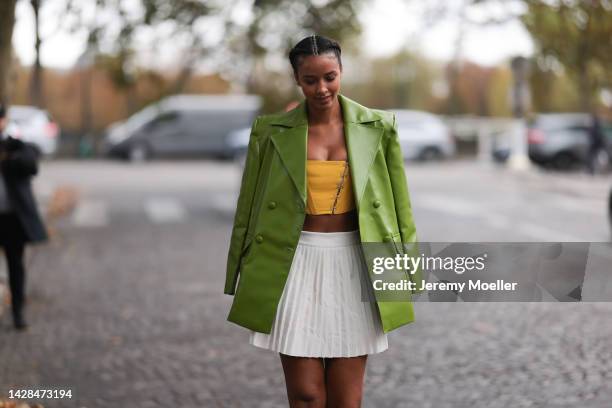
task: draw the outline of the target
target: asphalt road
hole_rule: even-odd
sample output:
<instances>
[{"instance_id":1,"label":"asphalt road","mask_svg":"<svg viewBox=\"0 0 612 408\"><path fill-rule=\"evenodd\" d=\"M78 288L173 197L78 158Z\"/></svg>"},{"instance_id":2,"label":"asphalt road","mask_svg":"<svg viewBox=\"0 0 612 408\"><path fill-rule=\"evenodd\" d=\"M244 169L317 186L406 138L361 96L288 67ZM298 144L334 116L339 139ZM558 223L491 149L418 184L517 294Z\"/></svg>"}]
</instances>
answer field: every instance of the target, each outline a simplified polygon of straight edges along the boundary
<instances>
[{"instance_id":1,"label":"asphalt road","mask_svg":"<svg viewBox=\"0 0 612 408\"><path fill-rule=\"evenodd\" d=\"M55 232L50 244L30 248L28 255L29 332L11 332L7 314L2 319L0 342L0 397L12 389L72 389L72 400L37 400L46 407L286 407L284 383L278 355L249 346L247 330L225 321L232 298L222 294L226 253L240 173L234 165L209 162L155 162L134 166L118 162L44 162L35 186L43 208L56 188L68 185L80 191L76 209L48 223ZM590 407L609 407L612 396L612 305L604 303L416 303L417 321L390 334L390 349L369 359L364 407ZM604 202L611 180L575 175L552 175L538 172L518 173L466 163L450 163L438 165L408 165L407 172L419 237L423 241L610 241Z\"/></svg>"}]
</instances>

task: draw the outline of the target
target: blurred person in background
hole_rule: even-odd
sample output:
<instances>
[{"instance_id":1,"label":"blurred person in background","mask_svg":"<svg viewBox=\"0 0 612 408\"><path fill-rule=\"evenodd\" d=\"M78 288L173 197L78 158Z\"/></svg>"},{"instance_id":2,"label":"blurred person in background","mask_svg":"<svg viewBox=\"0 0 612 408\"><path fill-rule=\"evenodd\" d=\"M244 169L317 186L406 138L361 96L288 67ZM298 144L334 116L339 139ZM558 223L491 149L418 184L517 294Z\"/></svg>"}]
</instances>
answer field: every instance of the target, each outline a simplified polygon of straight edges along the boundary
<instances>
[{"instance_id":1,"label":"blurred person in background","mask_svg":"<svg viewBox=\"0 0 612 408\"><path fill-rule=\"evenodd\" d=\"M589 148L587 160L587 167L590 174L593 175L597 172L599 159L604 151L607 155L607 151L599 117L597 113L592 113L592 123L589 129ZM608 163L610 159L608 156Z\"/></svg>"},{"instance_id":2,"label":"blurred person in background","mask_svg":"<svg viewBox=\"0 0 612 408\"><path fill-rule=\"evenodd\" d=\"M228 320L250 330L250 345L280 353L290 407L357 407L361 405L367 356L385 351L388 347L386 333L415 320L411 301L382 302L375 300L362 242L379 242L398 251L403 244L416 242L416 236L395 119L392 113L365 107L339 93L342 73L341 51L338 42L313 34L298 42L288 55L295 79L305 98L296 108L277 114L258 116L252 127L229 249L224 293L234 296Z\"/></svg>"},{"instance_id":3,"label":"blurred person in background","mask_svg":"<svg viewBox=\"0 0 612 408\"><path fill-rule=\"evenodd\" d=\"M47 235L44 225L38 212L31 186L31 178L38 173L38 155L35 147L18 139L13 138L5 133L7 125L6 107L0 103L0 245L3 249L7 260L12 311L14 327L19 330L27 329L27 324L24 316L26 277L24 259L25 245L29 242L39 242L47 239Z\"/></svg>"}]
</instances>

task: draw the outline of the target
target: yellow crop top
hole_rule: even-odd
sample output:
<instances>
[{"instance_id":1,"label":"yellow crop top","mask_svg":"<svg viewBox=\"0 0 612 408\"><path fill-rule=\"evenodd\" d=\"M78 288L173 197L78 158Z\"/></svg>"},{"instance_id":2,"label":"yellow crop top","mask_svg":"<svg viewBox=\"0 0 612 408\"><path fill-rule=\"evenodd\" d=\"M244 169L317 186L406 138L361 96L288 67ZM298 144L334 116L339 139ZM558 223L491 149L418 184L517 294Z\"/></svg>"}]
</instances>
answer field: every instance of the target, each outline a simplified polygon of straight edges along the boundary
<instances>
[{"instance_id":1,"label":"yellow crop top","mask_svg":"<svg viewBox=\"0 0 612 408\"><path fill-rule=\"evenodd\" d=\"M307 199L306 214L318 215L323 214L338 214L348 212L355 208L354 198L353 193L348 162L344 161L335 161L307 160Z\"/></svg>"}]
</instances>

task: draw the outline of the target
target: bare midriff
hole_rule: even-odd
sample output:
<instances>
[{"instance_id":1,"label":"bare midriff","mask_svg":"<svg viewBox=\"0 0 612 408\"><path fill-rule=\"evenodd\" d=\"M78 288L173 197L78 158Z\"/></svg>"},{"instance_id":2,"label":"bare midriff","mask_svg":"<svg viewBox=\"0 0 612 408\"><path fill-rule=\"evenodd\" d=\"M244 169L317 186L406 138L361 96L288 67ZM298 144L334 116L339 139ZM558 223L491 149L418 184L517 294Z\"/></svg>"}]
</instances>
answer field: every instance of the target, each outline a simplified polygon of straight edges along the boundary
<instances>
[{"instance_id":1,"label":"bare midriff","mask_svg":"<svg viewBox=\"0 0 612 408\"><path fill-rule=\"evenodd\" d=\"M336 214L306 215L303 227L303 231L324 232L340 232L358 230L357 212L354 210L340 214Z\"/></svg>"}]
</instances>

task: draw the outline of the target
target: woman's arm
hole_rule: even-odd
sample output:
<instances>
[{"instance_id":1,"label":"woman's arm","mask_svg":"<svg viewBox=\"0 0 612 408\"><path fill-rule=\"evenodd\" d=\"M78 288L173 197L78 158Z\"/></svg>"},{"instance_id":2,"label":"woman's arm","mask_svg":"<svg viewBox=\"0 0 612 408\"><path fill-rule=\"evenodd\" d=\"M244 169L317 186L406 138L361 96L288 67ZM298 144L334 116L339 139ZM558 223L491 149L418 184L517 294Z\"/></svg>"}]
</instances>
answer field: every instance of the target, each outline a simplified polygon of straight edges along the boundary
<instances>
[{"instance_id":1,"label":"woman's arm","mask_svg":"<svg viewBox=\"0 0 612 408\"><path fill-rule=\"evenodd\" d=\"M409 194L404 166L404 160L400 146L395 115L393 115L393 122L391 127L389 139L386 151L386 161L392 188L398 225L400 230L401 239L404 250L408 255L414 257L419 256L416 228L413 217ZM421 286L422 272L419 268L415 273L411 275L411 280L416 283L417 288ZM415 293L421 292L418 289L412 292Z\"/></svg>"},{"instance_id":2,"label":"woman's arm","mask_svg":"<svg viewBox=\"0 0 612 408\"><path fill-rule=\"evenodd\" d=\"M252 127L248 147L247 155L235 214L227 262L226 277L224 293L234 295L239 273L238 269L241 256L244 249L246 234L250 217L251 209L260 167L260 148L257 135L257 118Z\"/></svg>"}]
</instances>

